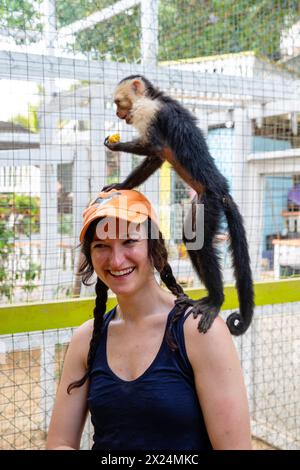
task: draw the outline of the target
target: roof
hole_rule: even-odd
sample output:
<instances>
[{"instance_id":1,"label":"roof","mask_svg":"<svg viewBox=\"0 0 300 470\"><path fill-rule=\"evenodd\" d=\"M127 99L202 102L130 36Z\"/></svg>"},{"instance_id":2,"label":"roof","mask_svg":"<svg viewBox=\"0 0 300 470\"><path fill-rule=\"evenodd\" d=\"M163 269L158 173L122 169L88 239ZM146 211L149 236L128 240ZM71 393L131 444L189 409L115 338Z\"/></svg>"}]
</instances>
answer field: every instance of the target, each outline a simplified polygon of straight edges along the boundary
<instances>
[{"instance_id":1,"label":"roof","mask_svg":"<svg viewBox=\"0 0 300 470\"><path fill-rule=\"evenodd\" d=\"M29 134L31 133L30 130L19 124L18 124L11 122L4 121L0 121L0 132L3 133L10 133L8 132L15 133L24 133Z\"/></svg>"},{"instance_id":2,"label":"roof","mask_svg":"<svg viewBox=\"0 0 300 470\"><path fill-rule=\"evenodd\" d=\"M160 65L173 65L183 63L196 63L208 61L225 60L230 58L243 57L249 56L253 57L257 57L257 54L253 51L242 51L244 52L234 53L220 54L205 56L181 59L170 61L164 61L160 62Z\"/></svg>"},{"instance_id":3,"label":"roof","mask_svg":"<svg viewBox=\"0 0 300 470\"><path fill-rule=\"evenodd\" d=\"M0 151L5 150L33 149L40 147L39 138L39 134L30 132L30 130L19 124L14 123L5 121L0 121Z\"/></svg>"},{"instance_id":4,"label":"roof","mask_svg":"<svg viewBox=\"0 0 300 470\"><path fill-rule=\"evenodd\" d=\"M276 61L272 60L268 57L254 51L242 51L242 52L222 54L203 56L198 57L181 59L170 61L162 61L158 64L161 66L168 66L184 64L195 64L208 62L219 61L237 58L252 57L260 61L267 63L279 71L286 72L299 77L299 73L288 66L289 64L285 62L281 61Z\"/></svg>"}]
</instances>

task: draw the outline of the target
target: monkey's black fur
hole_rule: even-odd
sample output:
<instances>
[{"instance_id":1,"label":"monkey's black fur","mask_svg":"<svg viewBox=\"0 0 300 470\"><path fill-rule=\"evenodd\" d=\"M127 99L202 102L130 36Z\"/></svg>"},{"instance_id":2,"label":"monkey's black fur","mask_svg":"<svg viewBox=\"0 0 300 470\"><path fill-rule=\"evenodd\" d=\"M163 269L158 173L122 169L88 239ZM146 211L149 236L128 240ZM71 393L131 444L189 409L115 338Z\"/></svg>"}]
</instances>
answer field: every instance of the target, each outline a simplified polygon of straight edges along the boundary
<instances>
[{"instance_id":1,"label":"monkey's black fur","mask_svg":"<svg viewBox=\"0 0 300 470\"><path fill-rule=\"evenodd\" d=\"M242 217L236 204L230 195L228 182L218 169L210 153L205 140L201 131L196 125L196 118L178 102L155 88L145 77L138 75L132 75L122 80L120 84L129 80L141 80L146 86L146 96L159 102L161 106L147 130L147 135L132 142L109 144L106 138L105 145L112 150L132 153L148 156L122 183L103 188L107 189L112 187L131 189L141 184L162 165L164 160L163 151L166 148L170 149L177 162L193 179L204 187L204 193L197 196L192 203L200 202L204 204L204 246L199 250L188 249L189 254L192 264L208 291L208 296L197 301L185 298L181 299L183 304L190 303L193 307L194 316L201 314L201 318L198 327L201 332L206 332L218 314L224 300L222 276L217 250L213 245L214 237L219 228L222 212L226 215L230 237L230 247L240 306L240 314L236 312L230 315L227 320L227 324L231 333L237 335L244 333L250 325L253 313L254 303L254 295L247 241ZM188 217L193 217L191 207L191 212ZM188 242L183 235L184 243Z\"/></svg>"}]
</instances>

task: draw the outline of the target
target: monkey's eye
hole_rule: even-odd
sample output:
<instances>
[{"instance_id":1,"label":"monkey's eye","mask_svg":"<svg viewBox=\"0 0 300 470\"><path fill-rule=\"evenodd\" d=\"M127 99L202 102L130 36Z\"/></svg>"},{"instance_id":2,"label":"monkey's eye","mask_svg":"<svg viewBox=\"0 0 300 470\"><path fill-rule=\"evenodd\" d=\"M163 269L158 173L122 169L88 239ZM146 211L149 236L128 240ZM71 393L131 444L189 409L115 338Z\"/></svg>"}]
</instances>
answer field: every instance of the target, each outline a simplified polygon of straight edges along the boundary
<instances>
[{"instance_id":1,"label":"monkey's eye","mask_svg":"<svg viewBox=\"0 0 300 470\"><path fill-rule=\"evenodd\" d=\"M114 101L116 105L119 110L126 110L130 109L131 105L131 102L129 100L123 99L122 100L118 99Z\"/></svg>"}]
</instances>

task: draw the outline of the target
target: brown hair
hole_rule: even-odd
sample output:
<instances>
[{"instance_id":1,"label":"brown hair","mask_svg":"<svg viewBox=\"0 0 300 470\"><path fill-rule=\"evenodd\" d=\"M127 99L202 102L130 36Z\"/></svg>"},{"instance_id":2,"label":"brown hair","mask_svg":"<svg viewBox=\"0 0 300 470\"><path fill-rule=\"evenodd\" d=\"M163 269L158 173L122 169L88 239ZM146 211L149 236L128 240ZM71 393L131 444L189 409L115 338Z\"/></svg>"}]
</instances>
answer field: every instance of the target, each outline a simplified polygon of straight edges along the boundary
<instances>
[{"instance_id":1,"label":"brown hair","mask_svg":"<svg viewBox=\"0 0 300 470\"><path fill-rule=\"evenodd\" d=\"M171 335L171 325L177 320L184 310L183 305L180 300L187 298L181 286L177 283L170 266L168 262L168 254L163 237L157 226L148 218L146 222L148 226L148 234L152 234L148 238L148 256L155 269L160 273L161 279L168 288L179 300L177 309L167 332L166 338L169 346L172 350L178 349ZM108 288L98 277L95 288L96 293L95 306L93 311L94 317L94 326L87 359L87 372L82 378L77 381L72 382L67 389L68 394L74 388L82 386L88 378L102 331L103 323L103 318L106 311L106 307ZM79 266L78 275L82 276L82 281L84 285L90 285L89 281L94 272L91 258L90 249L91 242L93 241L95 229L99 219L91 223L87 231L83 242L81 246L81 252L83 255L83 260Z\"/></svg>"}]
</instances>

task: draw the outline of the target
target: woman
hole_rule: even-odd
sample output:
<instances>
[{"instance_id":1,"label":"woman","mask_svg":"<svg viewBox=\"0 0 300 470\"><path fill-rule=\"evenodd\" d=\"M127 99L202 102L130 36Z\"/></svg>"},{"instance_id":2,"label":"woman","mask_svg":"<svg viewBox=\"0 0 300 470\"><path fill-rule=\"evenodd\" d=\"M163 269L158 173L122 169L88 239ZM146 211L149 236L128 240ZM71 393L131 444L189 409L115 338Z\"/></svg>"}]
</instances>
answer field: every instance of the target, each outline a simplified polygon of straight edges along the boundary
<instances>
[{"instance_id":1,"label":"woman","mask_svg":"<svg viewBox=\"0 0 300 470\"><path fill-rule=\"evenodd\" d=\"M246 393L241 368L232 339L224 321L219 316L206 334L200 334L197 328L198 321L189 313L190 307L183 309L185 295L181 287L177 284L167 260L167 252L150 202L136 190L112 190L100 194L84 213L84 223L80 237L84 259L80 271L86 284L95 271L97 276L94 320L89 320L78 328L69 345L48 434L47 449L78 449L88 409L95 429L93 449L122 450L172 450L251 449L250 421ZM113 290L119 304L104 317L108 289ZM155 278L155 268L170 291L161 288Z\"/></svg>"}]
</instances>

